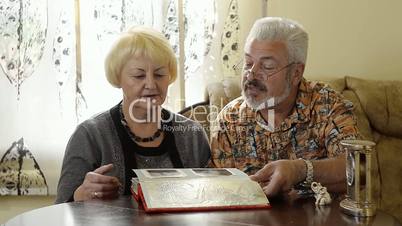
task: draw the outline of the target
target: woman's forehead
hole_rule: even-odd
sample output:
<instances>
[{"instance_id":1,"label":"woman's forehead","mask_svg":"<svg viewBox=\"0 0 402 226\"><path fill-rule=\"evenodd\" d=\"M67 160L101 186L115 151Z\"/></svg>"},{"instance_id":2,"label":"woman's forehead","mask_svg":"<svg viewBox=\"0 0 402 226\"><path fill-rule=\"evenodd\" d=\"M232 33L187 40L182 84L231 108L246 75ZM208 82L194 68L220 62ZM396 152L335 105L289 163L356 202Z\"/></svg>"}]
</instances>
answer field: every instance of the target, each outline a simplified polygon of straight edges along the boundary
<instances>
[{"instance_id":1,"label":"woman's forehead","mask_svg":"<svg viewBox=\"0 0 402 226\"><path fill-rule=\"evenodd\" d=\"M141 55L142 56L136 56L134 55L129 58L125 66L129 68L144 67L153 66L151 67L158 68L166 68L168 65L166 60L161 59L157 59Z\"/></svg>"}]
</instances>

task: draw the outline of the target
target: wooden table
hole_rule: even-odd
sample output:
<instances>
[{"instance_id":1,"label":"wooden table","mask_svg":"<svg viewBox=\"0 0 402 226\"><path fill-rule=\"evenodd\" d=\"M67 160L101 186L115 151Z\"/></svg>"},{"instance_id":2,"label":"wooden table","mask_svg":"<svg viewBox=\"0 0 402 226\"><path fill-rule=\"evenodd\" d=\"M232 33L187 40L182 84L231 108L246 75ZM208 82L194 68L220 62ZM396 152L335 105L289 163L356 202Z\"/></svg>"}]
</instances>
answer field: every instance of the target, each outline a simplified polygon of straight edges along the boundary
<instances>
[{"instance_id":1,"label":"wooden table","mask_svg":"<svg viewBox=\"0 0 402 226\"><path fill-rule=\"evenodd\" d=\"M341 198L336 198L330 206L318 208L314 205L314 198L302 199L293 199L289 198L281 199L271 199L272 208L264 210L246 210L174 213L154 214L148 214L138 208L137 204L129 195L115 200L103 201L97 200L86 202L78 202L59 204L30 211L17 216L8 221L4 226L64 226L77 225L88 226L92 225L101 226L154 225L212 225L216 226L237 225L267 225L278 226L295 225L299 226L332 225L336 226L351 225L401 226L401 224L393 217L379 210L375 217L369 218L358 219L344 214L340 211L339 204Z\"/></svg>"}]
</instances>

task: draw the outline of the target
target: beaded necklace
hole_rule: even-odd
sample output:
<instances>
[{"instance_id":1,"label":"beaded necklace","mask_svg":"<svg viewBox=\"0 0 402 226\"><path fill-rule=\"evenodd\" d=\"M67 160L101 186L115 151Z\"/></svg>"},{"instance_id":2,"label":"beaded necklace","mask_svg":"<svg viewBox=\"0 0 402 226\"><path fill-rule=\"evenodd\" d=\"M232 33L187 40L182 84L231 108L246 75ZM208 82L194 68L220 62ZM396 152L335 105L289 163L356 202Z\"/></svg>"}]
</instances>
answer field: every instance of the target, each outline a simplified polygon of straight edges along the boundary
<instances>
[{"instance_id":1,"label":"beaded necklace","mask_svg":"<svg viewBox=\"0 0 402 226\"><path fill-rule=\"evenodd\" d=\"M152 136L143 138L144 137L140 137L134 134L129 127L127 122L124 116L122 108L122 104L121 103L119 109L121 118L121 122L124 126L128 133L131 139L132 139L137 142L141 142L145 143L147 142L151 142L160 137L163 131L160 129L157 130Z\"/></svg>"}]
</instances>

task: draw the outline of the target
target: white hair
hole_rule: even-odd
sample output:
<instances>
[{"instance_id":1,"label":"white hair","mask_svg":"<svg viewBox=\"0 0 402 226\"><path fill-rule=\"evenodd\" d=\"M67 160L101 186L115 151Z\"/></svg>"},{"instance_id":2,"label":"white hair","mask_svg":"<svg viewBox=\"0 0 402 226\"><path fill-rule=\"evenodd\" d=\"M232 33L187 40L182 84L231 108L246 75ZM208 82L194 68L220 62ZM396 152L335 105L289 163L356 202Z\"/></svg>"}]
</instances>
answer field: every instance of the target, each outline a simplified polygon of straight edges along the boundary
<instances>
[{"instance_id":1,"label":"white hair","mask_svg":"<svg viewBox=\"0 0 402 226\"><path fill-rule=\"evenodd\" d=\"M257 20L252 27L246 40L246 47L254 40L263 41L263 40L276 41L280 41L284 42L287 47L288 51L289 62L301 63L306 64L308 41L308 35L304 29L300 24L295 21L289 19L277 17L266 17Z\"/></svg>"}]
</instances>

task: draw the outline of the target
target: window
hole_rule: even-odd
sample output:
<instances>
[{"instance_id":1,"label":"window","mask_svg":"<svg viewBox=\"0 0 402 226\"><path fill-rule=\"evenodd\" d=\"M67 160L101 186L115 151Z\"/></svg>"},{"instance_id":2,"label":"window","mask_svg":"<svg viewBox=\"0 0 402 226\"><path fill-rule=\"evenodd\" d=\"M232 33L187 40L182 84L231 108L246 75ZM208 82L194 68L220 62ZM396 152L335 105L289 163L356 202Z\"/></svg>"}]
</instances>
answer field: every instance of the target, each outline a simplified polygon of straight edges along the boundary
<instances>
[{"instance_id":1,"label":"window","mask_svg":"<svg viewBox=\"0 0 402 226\"><path fill-rule=\"evenodd\" d=\"M238 52L242 47L241 42L253 21L260 16L255 14L261 9L261 4L250 4L250 0L62 0L55 1L41 0L1 0L0 5L0 113L0 159L10 153L26 153L23 167L32 165L30 161L35 158L49 186L49 193L54 195L59 174L65 146L68 140L78 123L99 112L107 110L116 104L122 97L121 91L109 85L104 75L103 61L110 44L119 32L135 24L142 24L151 26L165 33L176 51L179 62L181 75L176 83L170 87L167 108L177 111L188 105L203 100L205 83L219 80L224 76L235 76L235 72L231 72L231 64L238 62ZM222 42L232 52L225 54L227 49L222 47ZM174 102L185 97L186 102ZM229 28L231 32L230 37L225 36Z\"/></svg>"}]
</instances>

